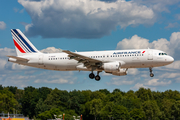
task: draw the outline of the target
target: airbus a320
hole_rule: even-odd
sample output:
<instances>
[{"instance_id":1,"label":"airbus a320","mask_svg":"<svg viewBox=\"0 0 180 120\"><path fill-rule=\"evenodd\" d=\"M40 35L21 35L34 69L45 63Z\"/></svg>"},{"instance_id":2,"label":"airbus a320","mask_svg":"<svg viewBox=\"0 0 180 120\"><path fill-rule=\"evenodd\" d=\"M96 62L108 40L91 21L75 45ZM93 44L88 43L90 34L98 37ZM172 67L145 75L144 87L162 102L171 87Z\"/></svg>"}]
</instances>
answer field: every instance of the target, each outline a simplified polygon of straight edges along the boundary
<instances>
[{"instance_id":1,"label":"airbus a320","mask_svg":"<svg viewBox=\"0 0 180 120\"><path fill-rule=\"evenodd\" d=\"M43 53L37 50L36 48L28 39L19 29L11 29L11 32L15 47L17 55L18 56L7 56L9 57L8 61L19 64L23 65L28 66L44 69L60 71L91 71L90 75L89 73L89 78L94 79L98 81L101 79L99 75L100 72L104 71L107 73L114 75L120 76L127 75L127 72L129 68L149 68L150 72L150 77L153 77L154 75L152 71L153 66L154 67L158 67L163 66L170 64L174 61L173 57L172 57L168 55L163 51L154 49L142 49L120 50L102 51L80 52L73 52L66 50L61 51L63 52L57 53ZM98 71L96 75L95 76L94 71Z\"/></svg>"}]
</instances>

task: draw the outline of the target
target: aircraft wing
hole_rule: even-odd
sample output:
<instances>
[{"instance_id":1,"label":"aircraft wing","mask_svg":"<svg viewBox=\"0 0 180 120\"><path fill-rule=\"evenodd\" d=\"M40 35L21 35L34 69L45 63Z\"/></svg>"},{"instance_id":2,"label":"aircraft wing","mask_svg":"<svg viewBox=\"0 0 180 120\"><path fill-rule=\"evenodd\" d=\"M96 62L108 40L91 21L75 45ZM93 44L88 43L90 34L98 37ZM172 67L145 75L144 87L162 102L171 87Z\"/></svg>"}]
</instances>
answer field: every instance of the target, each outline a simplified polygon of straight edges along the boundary
<instances>
[{"instance_id":1,"label":"aircraft wing","mask_svg":"<svg viewBox=\"0 0 180 120\"><path fill-rule=\"evenodd\" d=\"M87 67L93 67L91 66L98 67L100 64L101 66L102 61L88 57L77 53L72 52L67 50L63 50L63 52L67 53L70 58L70 59L74 59L78 61L80 63L85 63L83 64Z\"/></svg>"},{"instance_id":2,"label":"aircraft wing","mask_svg":"<svg viewBox=\"0 0 180 120\"><path fill-rule=\"evenodd\" d=\"M13 58L17 60L24 61L30 61L27 59L15 56L6 56L12 58Z\"/></svg>"}]
</instances>

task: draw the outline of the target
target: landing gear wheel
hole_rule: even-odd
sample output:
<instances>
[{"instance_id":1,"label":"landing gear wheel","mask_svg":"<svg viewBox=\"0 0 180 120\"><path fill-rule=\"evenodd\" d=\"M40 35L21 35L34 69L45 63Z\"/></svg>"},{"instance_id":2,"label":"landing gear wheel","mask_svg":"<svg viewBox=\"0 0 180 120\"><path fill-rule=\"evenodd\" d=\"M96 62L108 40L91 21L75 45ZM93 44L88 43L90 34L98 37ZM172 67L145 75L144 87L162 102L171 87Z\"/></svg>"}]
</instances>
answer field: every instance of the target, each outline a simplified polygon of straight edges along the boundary
<instances>
[{"instance_id":1,"label":"landing gear wheel","mask_svg":"<svg viewBox=\"0 0 180 120\"><path fill-rule=\"evenodd\" d=\"M94 73L90 73L89 76L89 78L94 79L95 77Z\"/></svg>"},{"instance_id":2,"label":"landing gear wheel","mask_svg":"<svg viewBox=\"0 0 180 120\"><path fill-rule=\"evenodd\" d=\"M95 78L96 81L99 81L101 79L99 75L96 75Z\"/></svg>"},{"instance_id":3,"label":"landing gear wheel","mask_svg":"<svg viewBox=\"0 0 180 120\"><path fill-rule=\"evenodd\" d=\"M152 73L150 73L150 77L154 77L154 74Z\"/></svg>"},{"instance_id":4,"label":"landing gear wheel","mask_svg":"<svg viewBox=\"0 0 180 120\"><path fill-rule=\"evenodd\" d=\"M149 68L150 72L150 77L154 77L154 74L152 72L152 67Z\"/></svg>"}]
</instances>

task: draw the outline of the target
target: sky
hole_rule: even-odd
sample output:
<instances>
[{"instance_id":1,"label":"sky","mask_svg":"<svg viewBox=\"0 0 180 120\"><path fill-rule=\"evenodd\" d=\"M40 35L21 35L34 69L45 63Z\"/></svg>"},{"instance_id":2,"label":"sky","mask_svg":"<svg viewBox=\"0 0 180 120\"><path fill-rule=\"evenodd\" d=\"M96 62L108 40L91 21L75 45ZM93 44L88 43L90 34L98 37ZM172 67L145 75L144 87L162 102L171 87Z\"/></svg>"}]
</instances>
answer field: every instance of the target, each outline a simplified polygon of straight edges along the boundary
<instances>
[{"instance_id":1,"label":"sky","mask_svg":"<svg viewBox=\"0 0 180 120\"><path fill-rule=\"evenodd\" d=\"M42 87L56 88L69 91L76 89L77 90L93 90L106 89L112 92L116 88L123 91L138 90L140 87L149 88L154 91L176 90L180 91L180 42L180 0L1 0L0 3L0 83L4 86L16 86L21 89L28 86L32 86L37 88ZM167 66L153 68L154 77L152 79L149 75L149 68L129 69L127 76L115 76L102 72L100 73L101 79L100 81L96 81L89 78L89 72L81 71L53 71L34 68L11 63L7 61L8 59L5 55L16 55L15 49L10 31L10 29L20 29L25 34L38 50L49 53L60 52L59 49L74 51L89 51L112 50L137 49L144 49L149 48L162 50L175 59L174 63Z\"/></svg>"}]
</instances>

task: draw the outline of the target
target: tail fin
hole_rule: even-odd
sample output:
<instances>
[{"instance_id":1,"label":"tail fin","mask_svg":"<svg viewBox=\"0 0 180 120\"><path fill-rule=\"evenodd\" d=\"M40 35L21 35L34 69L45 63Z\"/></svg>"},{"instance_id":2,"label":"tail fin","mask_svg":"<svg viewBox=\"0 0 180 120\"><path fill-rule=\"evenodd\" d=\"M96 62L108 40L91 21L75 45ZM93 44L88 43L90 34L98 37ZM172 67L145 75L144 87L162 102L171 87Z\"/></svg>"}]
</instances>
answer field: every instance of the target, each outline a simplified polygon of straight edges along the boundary
<instances>
[{"instance_id":1,"label":"tail fin","mask_svg":"<svg viewBox=\"0 0 180 120\"><path fill-rule=\"evenodd\" d=\"M22 56L28 54L36 53L40 53L36 48L28 39L19 29L11 29L11 32L14 43L16 50L18 56Z\"/></svg>"}]
</instances>

